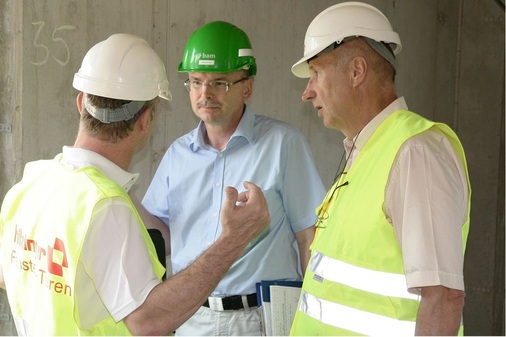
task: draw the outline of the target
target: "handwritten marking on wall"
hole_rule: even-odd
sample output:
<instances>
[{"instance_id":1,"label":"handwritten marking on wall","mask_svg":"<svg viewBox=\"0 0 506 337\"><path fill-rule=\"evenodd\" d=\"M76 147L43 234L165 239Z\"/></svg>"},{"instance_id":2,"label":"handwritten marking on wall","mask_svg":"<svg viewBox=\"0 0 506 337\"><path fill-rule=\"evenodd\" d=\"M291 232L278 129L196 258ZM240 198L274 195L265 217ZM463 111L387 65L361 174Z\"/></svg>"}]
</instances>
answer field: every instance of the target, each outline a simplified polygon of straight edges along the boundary
<instances>
[{"instance_id":1,"label":"handwritten marking on wall","mask_svg":"<svg viewBox=\"0 0 506 337\"><path fill-rule=\"evenodd\" d=\"M66 66L70 59L70 51L67 42L59 35L64 31L70 30L74 30L77 28L72 25L63 25L59 27L54 29L52 33L52 40L55 46L51 49L44 44L39 42L40 40L40 35L45 25L45 21L39 21L37 22L32 22L32 25L38 26L38 28L33 41L33 45L38 49L42 49L42 56L39 60L31 61L31 64L38 66L42 66L48 62L50 56L61 66ZM66 57L62 58L58 58L53 55L51 51L56 51L56 48L64 48L66 52Z\"/></svg>"}]
</instances>

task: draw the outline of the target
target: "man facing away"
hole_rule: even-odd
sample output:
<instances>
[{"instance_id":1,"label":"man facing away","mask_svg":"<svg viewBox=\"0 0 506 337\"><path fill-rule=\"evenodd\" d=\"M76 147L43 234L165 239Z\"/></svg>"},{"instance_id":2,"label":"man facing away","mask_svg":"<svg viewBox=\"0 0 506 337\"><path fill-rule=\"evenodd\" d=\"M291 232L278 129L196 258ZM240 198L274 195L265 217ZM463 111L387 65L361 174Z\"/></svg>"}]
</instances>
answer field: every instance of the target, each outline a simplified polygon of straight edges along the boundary
<instances>
[{"instance_id":1,"label":"man facing away","mask_svg":"<svg viewBox=\"0 0 506 337\"><path fill-rule=\"evenodd\" d=\"M194 114L201 120L197 128L176 140L166 152L142 202L148 211L163 221L169 228L173 272L177 273L213 244L222 231L221 207L225 186L230 185L240 189L242 180L248 180L258 185L265 194L272 220L268 228L249 244L241 256L225 275L197 313L176 331L176 335L260 335L260 317L257 309L255 282L279 279L300 280L309 259L309 246L313 239L315 215L314 210L325 193L307 142L300 132L287 124L267 117L253 114L245 103L253 93L253 79L257 70L256 63L248 36L239 28L227 22L215 21L198 28L187 42L178 71L188 73L186 84Z\"/></svg>"},{"instance_id":2,"label":"man facing away","mask_svg":"<svg viewBox=\"0 0 506 337\"><path fill-rule=\"evenodd\" d=\"M138 175L127 172L132 156L149 138L158 110L159 98L171 99L164 63L144 39L128 34L115 34L91 48L84 58L79 72L75 74L73 86L81 92L77 95L77 105L80 115L79 131L73 147L66 146L54 159L31 162L26 165L22 180L6 194L0 214L0 285L6 289L18 335L168 335L197 310L245 247L270 221L266 203L261 191L251 183L245 182L246 192L239 196L234 188L227 188L222 213L223 230L217 241L188 267L166 281L160 281L165 270L158 260L155 249L140 215L128 194Z\"/></svg>"},{"instance_id":3,"label":"man facing away","mask_svg":"<svg viewBox=\"0 0 506 337\"><path fill-rule=\"evenodd\" d=\"M291 69L296 76L310 78L301 98L312 103L326 127L337 129L345 135L346 165L339 169L336 181L319 208L319 218L310 261L305 277L299 305L291 330L292 335L453 335L462 332L462 313L464 302L463 257L469 228L470 188L464 151L455 133L446 125L430 121L408 110L403 97L397 97L394 83L395 71L395 56L401 49L400 39L385 16L373 6L357 2L346 2L329 7L314 18L306 33L304 55Z\"/></svg>"}]
</instances>

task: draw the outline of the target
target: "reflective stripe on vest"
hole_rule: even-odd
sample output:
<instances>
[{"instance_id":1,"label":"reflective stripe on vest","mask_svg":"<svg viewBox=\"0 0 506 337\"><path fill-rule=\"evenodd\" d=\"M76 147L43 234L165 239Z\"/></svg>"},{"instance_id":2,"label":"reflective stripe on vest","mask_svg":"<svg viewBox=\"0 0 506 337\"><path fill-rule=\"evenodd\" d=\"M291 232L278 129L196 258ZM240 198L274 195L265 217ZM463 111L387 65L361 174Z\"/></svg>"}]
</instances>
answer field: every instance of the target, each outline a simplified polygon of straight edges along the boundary
<instances>
[{"instance_id":1,"label":"reflective stripe on vest","mask_svg":"<svg viewBox=\"0 0 506 337\"><path fill-rule=\"evenodd\" d=\"M321 299L302 291L299 310L307 315L324 323L333 326L366 335L386 335L391 336L395 335L404 336L414 335L415 331L416 322L408 321L403 321L364 311L359 310Z\"/></svg>"},{"instance_id":2,"label":"reflective stripe on vest","mask_svg":"<svg viewBox=\"0 0 506 337\"><path fill-rule=\"evenodd\" d=\"M309 268L315 274L333 282L339 283L365 291L381 295L392 297L397 297L415 300L419 300L419 296L408 292L404 274L399 274L372 270L352 265L345 262L334 259L324 255L317 251L315 251L310 262Z\"/></svg>"}]
</instances>

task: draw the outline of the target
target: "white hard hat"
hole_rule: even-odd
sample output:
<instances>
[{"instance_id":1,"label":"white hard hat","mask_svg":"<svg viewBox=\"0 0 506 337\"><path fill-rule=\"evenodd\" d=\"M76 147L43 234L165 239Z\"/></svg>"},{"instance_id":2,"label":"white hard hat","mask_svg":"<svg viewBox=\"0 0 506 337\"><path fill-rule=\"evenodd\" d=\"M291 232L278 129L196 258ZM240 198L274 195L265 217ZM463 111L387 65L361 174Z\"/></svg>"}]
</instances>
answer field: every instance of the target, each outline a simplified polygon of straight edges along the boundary
<instances>
[{"instance_id":1,"label":"white hard hat","mask_svg":"<svg viewBox=\"0 0 506 337\"><path fill-rule=\"evenodd\" d=\"M111 36L106 40L98 43L89 50L83 59L81 67L74 77L73 87L85 93L114 99L138 101L148 101L158 96L167 100L171 99L166 71L163 61L144 39L131 34L116 34Z\"/></svg>"},{"instance_id":2,"label":"white hard hat","mask_svg":"<svg viewBox=\"0 0 506 337\"><path fill-rule=\"evenodd\" d=\"M376 8L368 4L357 2L346 2L331 6L323 11L315 17L309 26L306 32L304 44L304 56L297 62L291 68L293 74L298 77L305 78L310 77L307 61L331 45L335 42L339 44L347 37L356 37L360 36L369 38L378 42L384 42L390 44L394 54L400 53L401 47L401 42L398 34L394 32L390 23L386 16Z\"/></svg>"}]
</instances>

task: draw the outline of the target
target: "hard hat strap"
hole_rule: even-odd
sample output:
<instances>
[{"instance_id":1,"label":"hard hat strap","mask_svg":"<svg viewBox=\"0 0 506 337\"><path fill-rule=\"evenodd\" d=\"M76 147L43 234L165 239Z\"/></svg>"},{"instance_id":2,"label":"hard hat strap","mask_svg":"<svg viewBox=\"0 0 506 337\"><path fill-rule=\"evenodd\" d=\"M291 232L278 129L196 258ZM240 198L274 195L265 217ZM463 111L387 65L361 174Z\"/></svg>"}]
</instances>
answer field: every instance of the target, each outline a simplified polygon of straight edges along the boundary
<instances>
[{"instance_id":1,"label":"hard hat strap","mask_svg":"<svg viewBox=\"0 0 506 337\"><path fill-rule=\"evenodd\" d=\"M119 107L115 109L105 108L97 108L93 106L89 101L86 93L83 98L83 105L86 110L95 118L99 120L103 123L107 124L120 121L127 121L131 119L139 112L146 102L144 101L132 101Z\"/></svg>"},{"instance_id":2,"label":"hard hat strap","mask_svg":"<svg viewBox=\"0 0 506 337\"><path fill-rule=\"evenodd\" d=\"M394 54L391 48L387 43L379 42L368 37L362 36L364 38L371 48L373 48L376 52L390 63L396 72L396 62ZM353 36L344 38L340 41L336 41L331 44L317 54L311 58L306 61L308 62L317 57L323 54L331 51L348 41L356 38L359 36Z\"/></svg>"},{"instance_id":3,"label":"hard hat strap","mask_svg":"<svg viewBox=\"0 0 506 337\"><path fill-rule=\"evenodd\" d=\"M366 37L363 38L367 41L367 42L374 50L391 64L395 72L396 70L396 62L395 57L392 50L388 44L381 42L379 42L370 38Z\"/></svg>"}]
</instances>

